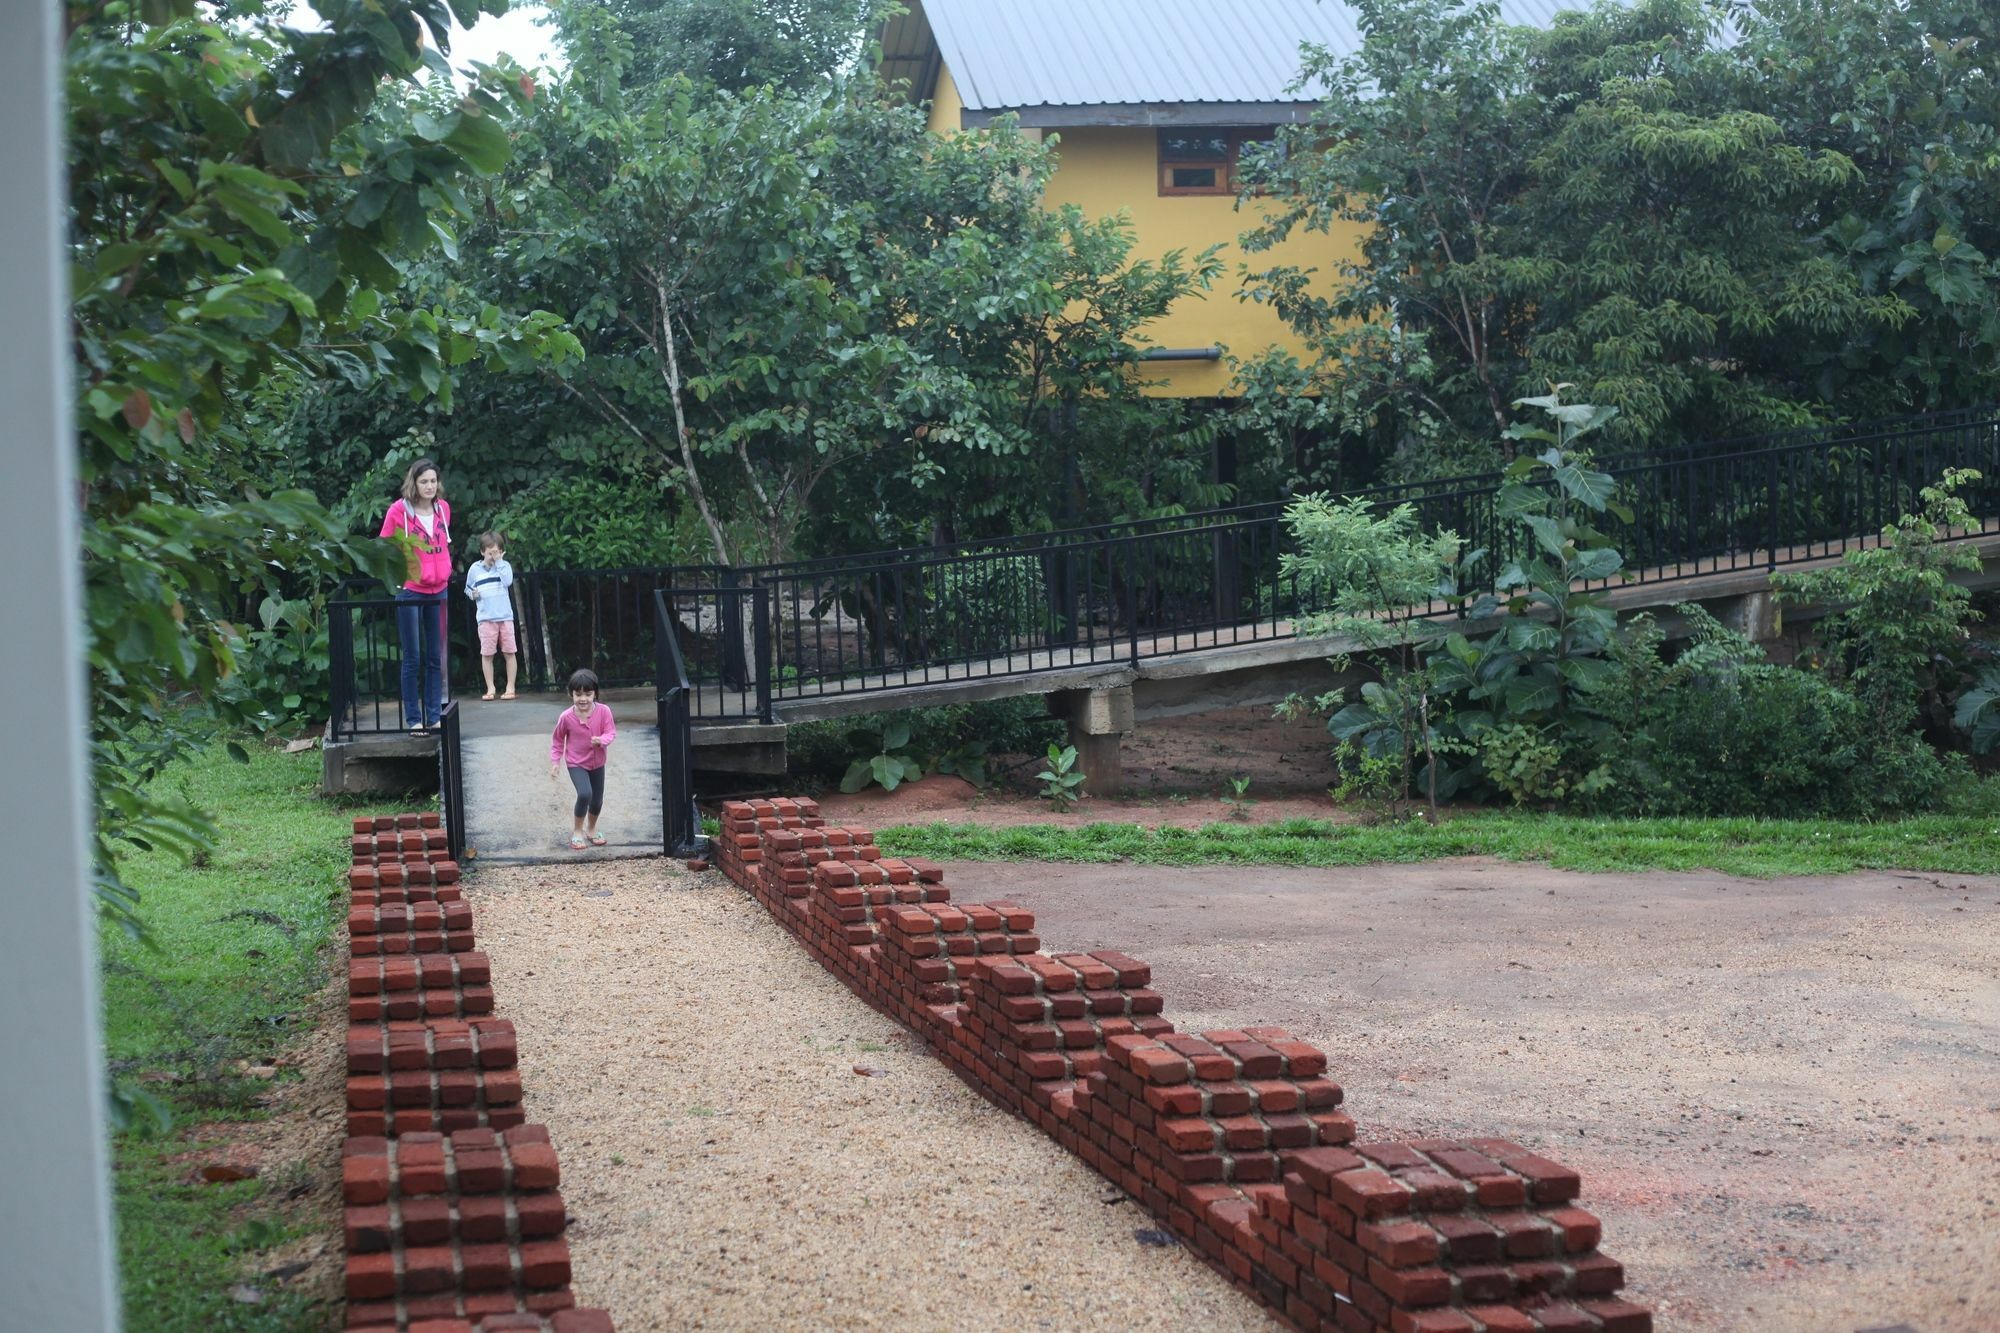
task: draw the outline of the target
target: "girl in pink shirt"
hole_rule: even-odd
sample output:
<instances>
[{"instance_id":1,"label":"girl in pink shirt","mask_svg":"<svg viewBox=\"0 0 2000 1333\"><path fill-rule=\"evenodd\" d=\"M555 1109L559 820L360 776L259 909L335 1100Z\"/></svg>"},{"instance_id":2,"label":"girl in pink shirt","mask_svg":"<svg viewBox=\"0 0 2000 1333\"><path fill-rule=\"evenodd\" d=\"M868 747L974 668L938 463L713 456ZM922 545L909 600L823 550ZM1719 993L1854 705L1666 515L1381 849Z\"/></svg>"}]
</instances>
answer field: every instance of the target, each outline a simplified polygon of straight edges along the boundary
<instances>
[{"instance_id":1,"label":"girl in pink shirt","mask_svg":"<svg viewBox=\"0 0 2000 1333\"><path fill-rule=\"evenodd\" d=\"M573 706L563 711L555 726L551 746L551 779L556 780L565 765L576 793L570 848L582 851L587 844L604 847L606 840L596 829L603 802L607 751L617 732L611 709L597 700L599 680L591 670L579 668L567 682Z\"/></svg>"}]
</instances>

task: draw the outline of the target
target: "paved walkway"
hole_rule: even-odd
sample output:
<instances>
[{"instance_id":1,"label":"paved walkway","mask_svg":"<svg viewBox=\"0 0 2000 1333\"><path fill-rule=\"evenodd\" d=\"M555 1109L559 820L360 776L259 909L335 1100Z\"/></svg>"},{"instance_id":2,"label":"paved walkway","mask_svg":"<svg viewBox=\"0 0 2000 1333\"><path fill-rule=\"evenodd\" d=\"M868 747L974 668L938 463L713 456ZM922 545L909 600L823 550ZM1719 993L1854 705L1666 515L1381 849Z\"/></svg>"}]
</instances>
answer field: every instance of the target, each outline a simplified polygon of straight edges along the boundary
<instances>
[{"instance_id":1,"label":"paved walkway","mask_svg":"<svg viewBox=\"0 0 2000 1333\"><path fill-rule=\"evenodd\" d=\"M468 850L480 863L527 864L652 855L661 851L661 788L656 713L649 693L641 700L609 699L619 730L609 755L605 807L599 824L608 846L577 852L568 847L574 791L565 773L552 780L549 773L549 737L566 698L555 694L524 694L513 702L459 698Z\"/></svg>"}]
</instances>

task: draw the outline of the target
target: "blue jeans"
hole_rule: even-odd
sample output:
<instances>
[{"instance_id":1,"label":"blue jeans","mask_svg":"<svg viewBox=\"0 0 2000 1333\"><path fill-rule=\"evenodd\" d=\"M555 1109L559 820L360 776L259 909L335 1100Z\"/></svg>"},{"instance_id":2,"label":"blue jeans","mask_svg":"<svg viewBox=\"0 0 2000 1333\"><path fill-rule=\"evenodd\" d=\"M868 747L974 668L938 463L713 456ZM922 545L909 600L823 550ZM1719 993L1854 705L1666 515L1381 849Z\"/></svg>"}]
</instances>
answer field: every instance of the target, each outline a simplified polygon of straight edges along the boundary
<instances>
[{"instance_id":1,"label":"blue jeans","mask_svg":"<svg viewBox=\"0 0 2000 1333\"><path fill-rule=\"evenodd\" d=\"M420 593L405 588L398 590L396 616L401 649L401 694L405 725L410 727L438 725L443 705L443 596Z\"/></svg>"}]
</instances>

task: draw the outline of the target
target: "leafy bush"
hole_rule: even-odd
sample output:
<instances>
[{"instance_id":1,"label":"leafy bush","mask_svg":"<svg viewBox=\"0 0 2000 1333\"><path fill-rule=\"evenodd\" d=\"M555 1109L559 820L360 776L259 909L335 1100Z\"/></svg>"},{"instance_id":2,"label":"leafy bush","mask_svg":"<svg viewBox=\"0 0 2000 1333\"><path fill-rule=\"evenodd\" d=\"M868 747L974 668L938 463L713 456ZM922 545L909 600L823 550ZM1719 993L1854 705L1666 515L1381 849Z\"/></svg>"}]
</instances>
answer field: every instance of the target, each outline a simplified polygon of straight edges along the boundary
<instances>
[{"instance_id":1,"label":"leafy bush","mask_svg":"<svg viewBox=\"0 0 2000 1333\"><path fill-rule=\"evenodd\" d=\"M1551 428L1517 423L1506 436L1548 446L1509 465L1496 498L1498 515L1519 521L1519 535L1501 550L1460 553L1452 533L1420 534L1408 504L1377 519L1363 501L1301 500L1285 515L1301 554L1284 557L1286 574L1320 582L1332 590L1332 614L1302 617L1301 633L1348 633L1367 646L1397 648L1399 658L1378 663L1381 681L1369 683L1327 723L1336 741L1353 743L1370 757L1401 756L1406 791L1423 790L1435 815L1437 803L1462 789L1487 795L1487 752L1507 770L1496 786L1519 801L1558 798L1580 779L1565 751L1604 732L1592 698L1609 680L1605 653L1617 625L1603 595L1582 585L1619 576L1623 557L1591 523L1606 511L1631 518L1613 498L1615 481L1594 466L1578 442L1615 417L1616 408L1561 402L1559 385L1548 396L1516 401L1547 413ZM1438 596L1452 601L1489 560L1500 562L1492 589L1471 602L1469 616L1506 616L1501 629L1477 641L1416 616L1416 604ZM1514 729L1489 741L1496 728Z\"/></svg>"},{"instance_id":2,"label":"leafy bush","mask_svg":"<svg viewBox=\"0 0 2000 1333\"><path fill-rule=\"evenodd\" d=\"M1393 819L1407 796L1407 788L1398 761L1393 757L1371 755L1355 743L1343 741L1336 744L1332 751L1337 781L1327 789L1329 797L1340 805L1358 805L1362 823L1372 825Z\"/></svg>"},{"instance_id":3,"label":"leafy bush","mask_svg":"<svg viewBox=\"0 0 2000 1333\"><path fill-rule=\"evenodd\" d=\"M966 563L941 564L934 569L934 598L926 609L927 625L932 637L932 655L977 658L1000 654L1047 627L1048 601L1040 558L1033 556L986 556Z\"/></svg>"},{"instance_id":4,"label":"leafy bush","mask_svg":"<svg viewBox=\"0 0 2000 1333\"><path fill-rule=\"evenodd\" d=\"M2000 739L2000 666L1987 666L1980 671L1973 686L1965 691L1956 702L1953 718L1955 726L1967 733L1973 754L1986 754Z\"/></svg>"},{"instance_id":5,"label":"leafy bush","mask_svg":"<svg viewBox=\"0 0 2000 1333\"><path fill-rule=\"evenodd\" d=\"M495 516L492 524L507 537L509 559L518 568L563 569L597 569L688 564L703 559L705 549L698 536L676 522L672 504L665 495L630 484L613 484L589 476L552 479L506 503Z\"/></svg>"},{"instance_id":6,"label":"leafy bush","mask_svg":"<svg viewBox=\"0 0 2000 1333\"><path fill-rule=\"evenodd\" d=\"M1820 602L1844 608L1820 622L1821 668L1828 678L1847 687L1865 704L1869 729L1884 745L1917 731L1931 712L1942 712L1943 697L1962 676L1968 622L1978 617L1969 592L1951 581L1952 572L1977 571L1981 560L1969 546L1943 543L1950 530L1978 529L1979 523L1957 492L1980 478L1976 471L1949 469L1937 485L1921 490L1922 510L1904 515L1884 529L1880 547L1849 552L1839 565L1829 569L1775 576L1771 583L1780 602Z\"/></svg>"},{"instance_id":7,"label":"leafy bush","mask_svg":"<svg viewBox=\"0 0 2000 1333\"><path fill-rule=\"evenodd\" d=\"M238 671L232 682L268 728L327 718L330 712L329 633L324 597L284 598L269 594L258 607L259 628L251 630L238 657Z\"/></svg>"},{"instance_id":8,"label":"leafy bush","mask_svg":"<svg viewBox=\"0 0 2000 1333\"><path fill-rule=\"evenodd\" d=\"M1441 631L1417 615L1417 607L1436 596L1451 596L1459 543L1453 532L1420 533L1414 506L1403 504L1379 516L1368 499L1305 496L1289 505L1284 517L1297 551L1281 555L1281 574L1313 589L1319 611L1298 617L1301 636L1342 635L1368 648L1388 650L1371 663L1381 679L1364 683L1352 702L1339 690L1309 701L1293 695L1280 706L1281 715L1292 716L1307 709L1334 710L1327 729L1337 742L1354 744L1373 758L1396 757L1405 790L1425 789L1432 806L1452 792L1440 778L1437 721L1442 709L1433 696L1432 671L1420 660L1419 645ZM1351 658L1343 653L1332 658L1336 670L1345 670Z\"/></svg>"},{"instance_id":9,"label":"leafy bush","mask_svg":"<svg viewBox=\"0 0 2000 1333\"><path fill-rule=\"evenodd\" d=\"M1047 715L1041 697L1024 697L864 715L846 719L794 723L787 733L788 768L794 777L826 783L840 781L856 759L880 754L879 740L884 730L897 720L908 726L909 738L902 750L934 771L958 774L979 785L985 780L985 756L997 754L1040 754L1050 742L1065 736L1064 723Z\"/></svg>"},{"instance_id":10,"label":"leafy bush","mask_svg":"<svg viewBox=\"0 0 2000 1333\"><path fill-rule=\"evenodd\" d=\"M1672 661L1663 654L1664 636L1649 615L1636 618L1614 649L1616 671L1600 700L1608 716L1620 719L1617 738L1604 744L1585 795L1592 805L1610 811L1665 815L1856 815L1922 809L1935 801L1959 765L1937 755L1913 732L1879 737L1869 726L1865 702L1818 673L1766 664L1756 643L1721 625L1698 606L1686 603L1676 609L1694 625L1690 642Z\"/></svg>"},{"instance_id":11,"label":"leafy bush","mask_svg":"<svg viewBox=\"0 0 2000 1333\"><path fill-rule=\"evenodd\" d=\"M1693 678L1662 695L1647 709L1622 753L1612 761L1610 779L1599 802L1604 808L1635 813L1685 815L1757 814L1775 817L1866 812L1872 804L1866 785L1860 705L1850 696L1814 676L1794 669L1749 664L1725 678Z\"/></svg>"},{"instance_id":12,"label":"leafy bush","mask_svg":"<svg viewBox=\"0 0 2000 1333\"><path fill-rule=\"evenodd\" d=\"M1485 731L1476 743L1487 781L1518 804L1560 801L1568 792L1571 784L1565 775L1566 757L1563 746L1541 729L1511 722Z\"/></svg>"},{"instance_id":13,"label":"leafy bush","mask_svg":"<svg viewBox=\"0 0 2000 1333\"><path fill-rule=\"evenodd\" d=\"M872 783L892 793L903 781L916 781L923 776L922 765L907 752L911 734L909 723L901 718L891 718L872 742L864 742L862 754L852 760L838 787L844 793L858 792Z\"/></svg>"}]
</instances>

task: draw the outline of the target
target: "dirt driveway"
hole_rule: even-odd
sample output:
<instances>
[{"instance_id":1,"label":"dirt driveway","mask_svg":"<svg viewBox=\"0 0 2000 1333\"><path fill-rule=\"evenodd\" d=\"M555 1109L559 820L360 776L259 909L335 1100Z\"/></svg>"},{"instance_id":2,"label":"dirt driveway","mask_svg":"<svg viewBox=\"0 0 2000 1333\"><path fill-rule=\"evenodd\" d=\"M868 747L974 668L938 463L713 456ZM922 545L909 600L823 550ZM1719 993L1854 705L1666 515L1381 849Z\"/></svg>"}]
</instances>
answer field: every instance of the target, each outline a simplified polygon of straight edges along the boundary
<instances>
[{"instance_id":1,"label":"dirt driveway","mask_svg":"<svg viewBox=\"0 0 2000 1333\"><path fill-rule=\"evenodd\" d=\"M1008 897L1034 909L1047 947L1118 947L1152 963L1171 1018L1185 1030L1273 1022L1325 1046L1365 1137L1493 1133L1535 1146L1584 1172L1586 1204L1605 1218L1608 1251L1627 1265L1630 1298L1654 1304L1662 1328L2000 1330L2000 878L1884 874L1761 882L1698 874L1590 876L1480 859L1352 870L954 864L948 878L960 901Z\"/></svg>"}]
</instances>

